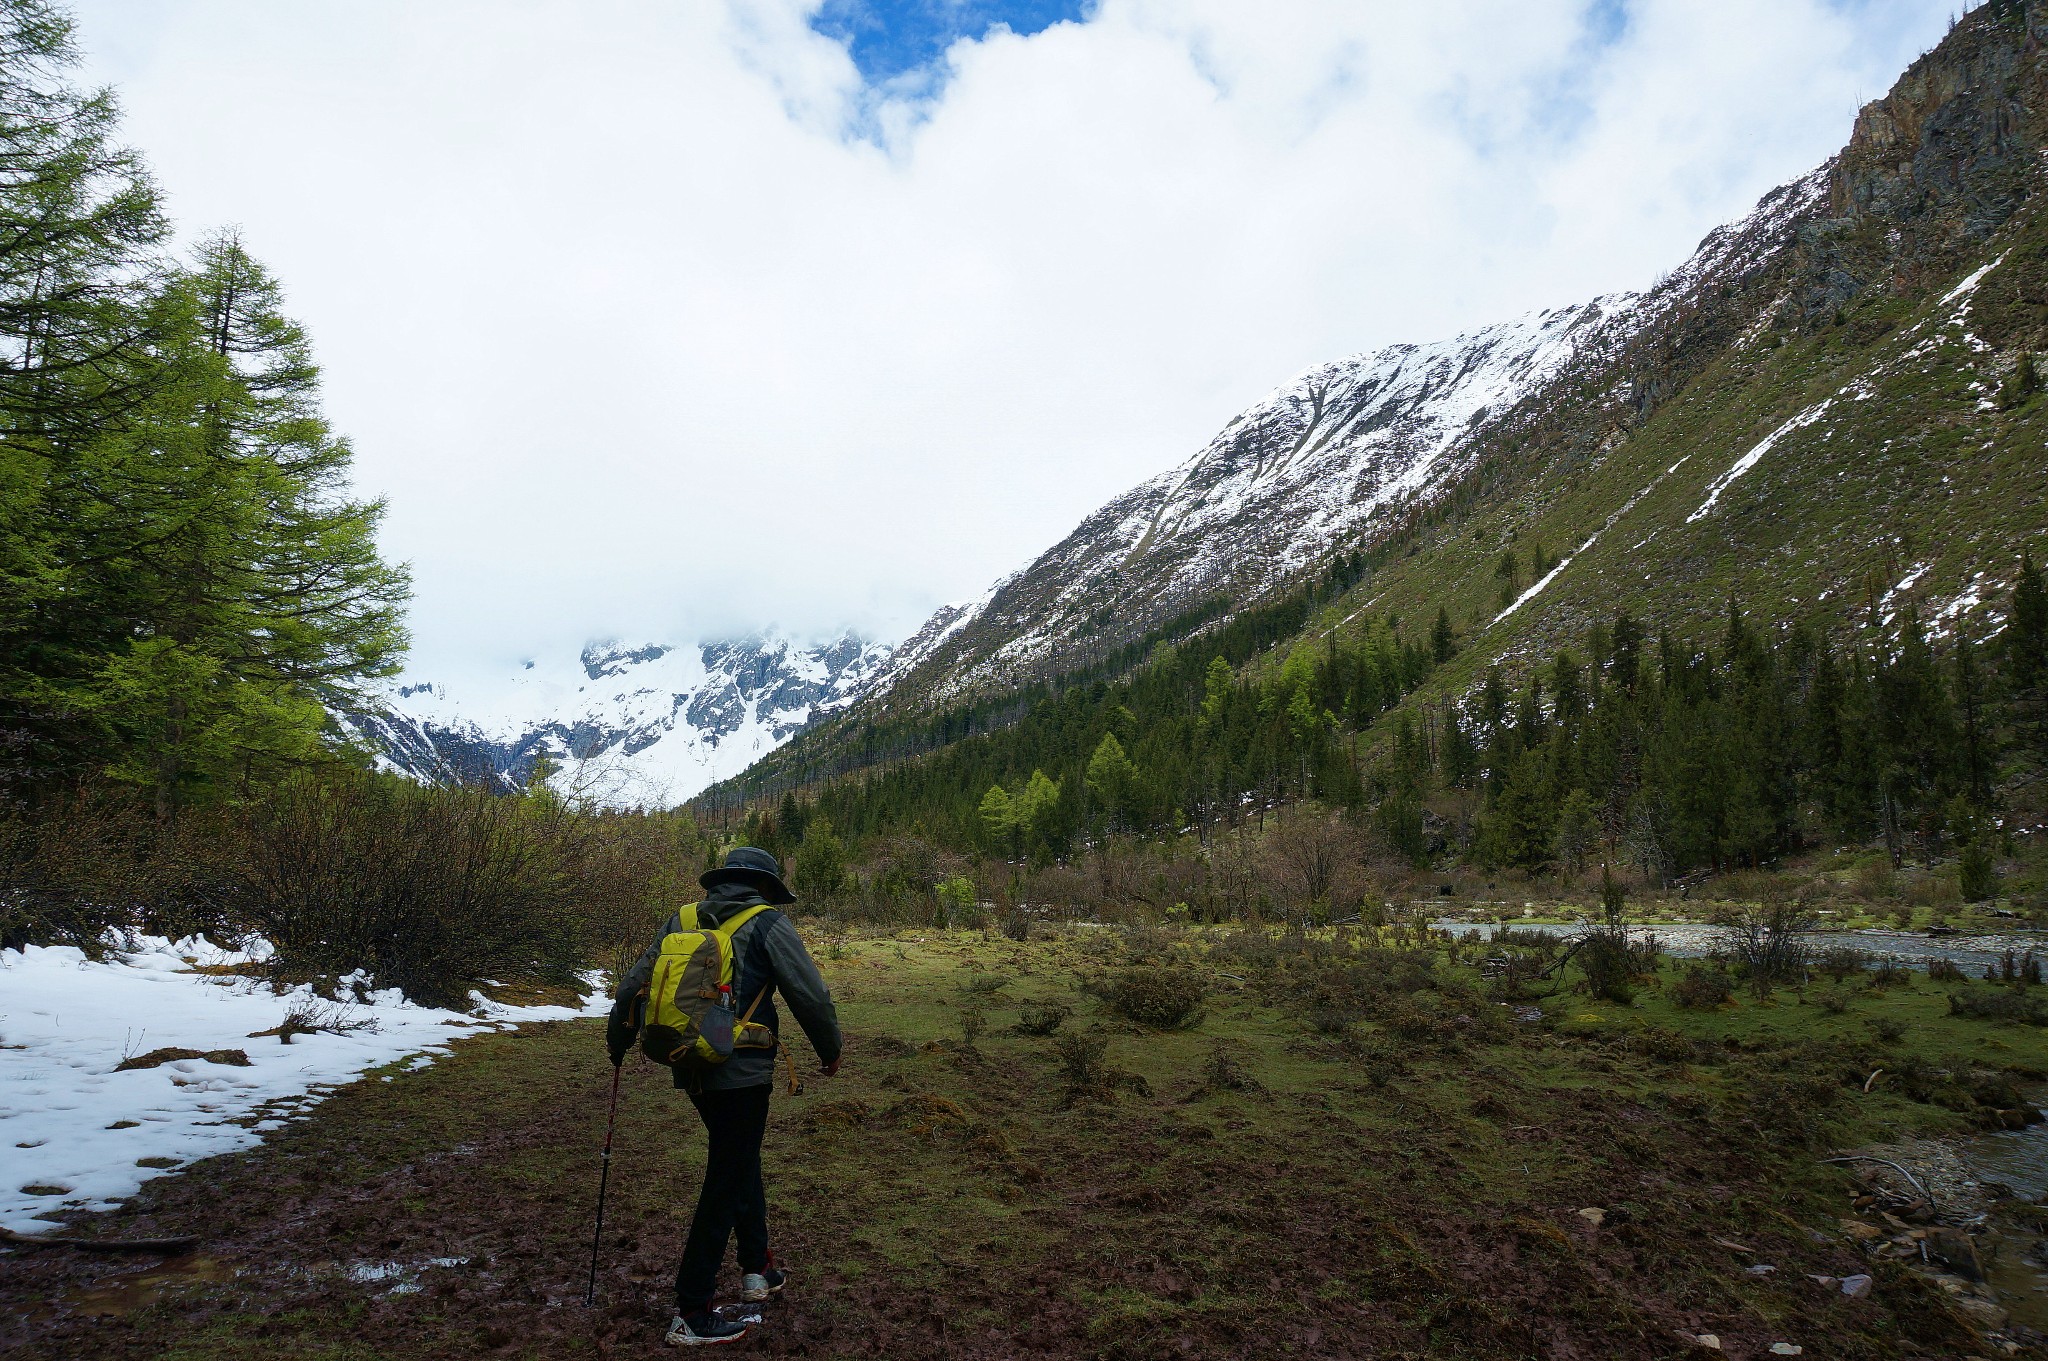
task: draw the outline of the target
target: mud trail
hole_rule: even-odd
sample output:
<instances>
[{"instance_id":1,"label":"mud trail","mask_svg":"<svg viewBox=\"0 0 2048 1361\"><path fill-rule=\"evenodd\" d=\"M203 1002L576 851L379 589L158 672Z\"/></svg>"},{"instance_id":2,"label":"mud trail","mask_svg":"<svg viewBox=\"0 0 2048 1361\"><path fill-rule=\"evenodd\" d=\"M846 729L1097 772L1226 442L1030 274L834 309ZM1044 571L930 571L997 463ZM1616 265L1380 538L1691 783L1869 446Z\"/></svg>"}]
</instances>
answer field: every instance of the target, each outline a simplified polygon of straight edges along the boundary
<instances>
[{"instance_id":1,"label":"mud trail","mask_svg":"<svg viewBox=\"0 0 2048 1361\"><path fill-rule=\"evenodd\" d=\"M1691 1128L1685 1117L1588 1093L1510 1092L1530 1118L1506 1149L1570 1155L1562 1179L1536 1185L1513 1176L1493 1128L1417 1088L1379 1090L1328 1068L1323 1091L1211 1096L1162 1078L1157 1096L1063 1109L1052 1086L1053 1060L1029 1047L960 1053L876 1037L851 1043L846 1075L793 1101L777 1094L766 1152L774 1245L792 1284L744 1346L757 1354L817 1357L1595 1357L1683 1355L1679 1332L1716 1332L1732 1354L1762 1354L1777 1336L1833 1337L1832 1356L1956 1355L1970 1340L1907 1281L1886 1282L1876 1303L1846 1303L1794 1288L1799 1272L1855 1269L1848 1247L1749 1219L1743 1233L1780 1268L1768 1322L1710 1229L1779 1173L1750 1140ZM582 1305L608 1078L595 1023L569 1023L465 1040L453 1060L392 1079L356 1082L258 1148L159 1179L124 1208L77 1222L76 1232L110 1237L198 1233L197 1255L183 1262L113 1262L61 1249L0 1257L0 1354L10 1358L279 1358L616 1357L661 1355L671 1276L702 1166L696 1114L656 1069L628 1068L596 1311ZM1595 1228L1577 1206L1630 1204Z\"/></svg>"}]
</instances>

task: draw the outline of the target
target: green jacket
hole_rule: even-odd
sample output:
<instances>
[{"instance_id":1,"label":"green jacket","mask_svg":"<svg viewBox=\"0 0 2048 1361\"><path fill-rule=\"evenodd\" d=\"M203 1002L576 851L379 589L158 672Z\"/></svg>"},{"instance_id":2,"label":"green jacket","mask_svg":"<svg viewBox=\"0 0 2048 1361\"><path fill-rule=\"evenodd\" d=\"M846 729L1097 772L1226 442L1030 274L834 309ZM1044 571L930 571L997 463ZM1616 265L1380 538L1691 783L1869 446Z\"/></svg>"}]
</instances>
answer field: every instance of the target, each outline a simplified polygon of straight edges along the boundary
<instances>
[{"instance_id":1,"label":"green jacket","mask_svg":"<svg viewBox=\"0 0 2048 1361\"><path fill-rule=\"evenodd\" d=\"M733 995L735 1008L743 1013L767 989L751 1018L780 1035L776 993L784 999L824 1065L839 1058L843 1042L831 994L793 925L780 911L762 912L740 927L732 939L735 967ZM607 1027L608 1048L615 1057L633 1045L641 1020L641 994L650 983L663 936L684 928L680 912L672 916L620 982ZM773 1083L778 1048L739 1048L728 1061L696 1077L677 1070L676 1086L710 1091L743 1088ZM724 885L711 891L696 911L700 922L713 926L764 900L759 894L741 885Z\"/></svg>"}]
</instances>

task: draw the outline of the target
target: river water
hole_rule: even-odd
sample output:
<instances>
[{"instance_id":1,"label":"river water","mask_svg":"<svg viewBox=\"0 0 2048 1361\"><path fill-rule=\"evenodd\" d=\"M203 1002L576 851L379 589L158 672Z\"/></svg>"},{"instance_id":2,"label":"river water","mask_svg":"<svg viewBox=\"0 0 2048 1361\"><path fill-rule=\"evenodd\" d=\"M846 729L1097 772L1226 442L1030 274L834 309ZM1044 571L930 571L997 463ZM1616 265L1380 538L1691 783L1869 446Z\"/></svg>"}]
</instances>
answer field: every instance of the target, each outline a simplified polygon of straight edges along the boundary
<instances>
[{"instance_id":1,"label":"river water","mask_svg":"<svg viewBox=\"0 0 2048 1361\"><path fill-rule=\"evenodd\" d=\"M1876 928L1854 930L1819 930L1801 933L1799 938L1809 949L1852 948L1923 970L1930 961L1945 958L1977 976L1987 965L1997 965L2008 951L2017 958L2031 951L2048 960L2048 931L2016 930L1994 934L1931 937L1922 933ZM1731 929L1704 923L1666 923L1631 928L1636 935L1653 934L1664 953L1677 957L1704 957L1733 945ZM1458 935L1475 935L1490 941L1502 928L1493 923L1440 919L1432 923L1434 928ZM1511 921L1506 927L1517 932L1544 932L1569 938L1589 928L1581 925L1539 924L1520 925Z\"/></svg>"}]
</instances>

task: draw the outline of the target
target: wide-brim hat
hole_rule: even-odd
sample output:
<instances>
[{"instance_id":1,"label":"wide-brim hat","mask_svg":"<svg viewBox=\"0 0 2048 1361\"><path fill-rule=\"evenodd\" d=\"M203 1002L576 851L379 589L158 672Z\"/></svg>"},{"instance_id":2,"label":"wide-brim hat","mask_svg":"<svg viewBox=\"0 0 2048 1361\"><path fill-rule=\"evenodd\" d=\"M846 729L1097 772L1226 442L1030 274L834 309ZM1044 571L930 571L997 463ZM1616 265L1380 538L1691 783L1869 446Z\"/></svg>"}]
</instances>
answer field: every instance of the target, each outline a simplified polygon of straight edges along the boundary
<instances>
[{"instance_id":1,"label":"wide-brim hat","mask_svg":"<svg viewBox=\"0 0 2048 1361\"><path fill-rule=\"evenodd\" d=\"M733 882L752 888L770 905L785 905L798 900L783 881L779 864L771 854L753 847L738 847L728 852L722 867L707 871L700 876L700 883L707 891Z\"/></svg>"}]
</instances>

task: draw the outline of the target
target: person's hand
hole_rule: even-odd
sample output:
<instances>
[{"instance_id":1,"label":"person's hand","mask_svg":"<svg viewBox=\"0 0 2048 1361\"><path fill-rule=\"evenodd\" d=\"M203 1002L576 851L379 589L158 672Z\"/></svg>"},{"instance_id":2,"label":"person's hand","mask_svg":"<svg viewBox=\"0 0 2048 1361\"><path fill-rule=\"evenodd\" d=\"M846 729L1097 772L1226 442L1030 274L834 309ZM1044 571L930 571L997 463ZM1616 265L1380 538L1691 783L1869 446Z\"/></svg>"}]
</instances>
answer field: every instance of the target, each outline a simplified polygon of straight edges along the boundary
<instances>
[{"instance_id":1,"label":"person's hand","mask_svg":"<svg viewBox=\"0 0 2048 1361\"><path fill-rule=\"evenodd\" d=\"M621 1066L625 1056L632 1046L636 1037L634 1030L625 1024L615 1016L607 1022L607 1049L612 1065L616 1068Z\"/></svg>"},{"instance_id":2,"label":"person's hand","mask_svg":"<svg viewBox=\"0 0 2048 1361\"><path fill-rule=\"evenodd\" d=\"M842 1060L836 1057L832 1062L823 1066L821 1070L821 1076L829 1078L837 1075Z\"/></svg>"}]
</instances>

